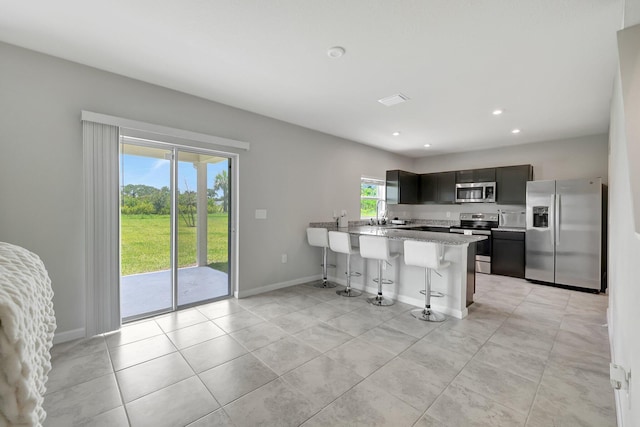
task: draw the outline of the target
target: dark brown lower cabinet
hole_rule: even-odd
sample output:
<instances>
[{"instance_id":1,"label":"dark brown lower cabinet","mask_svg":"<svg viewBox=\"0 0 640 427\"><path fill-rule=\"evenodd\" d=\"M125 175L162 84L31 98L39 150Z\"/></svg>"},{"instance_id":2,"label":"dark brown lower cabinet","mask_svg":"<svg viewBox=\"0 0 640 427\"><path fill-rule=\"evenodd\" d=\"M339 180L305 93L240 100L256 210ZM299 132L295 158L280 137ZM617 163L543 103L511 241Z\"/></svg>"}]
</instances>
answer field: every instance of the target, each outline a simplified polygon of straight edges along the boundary
<instances>
[{"instance_id":1,"label":"dark brown lower cabinet","mask_svg":"<svg viewBox=\"0 0 640 427\"><path fill-rule=\"evenodd\" d=\"M492 235L491 274L501 275L519 278L525 278L525 232L520 232L498 231L493 230Z\"/></svg>"}]
</instances>

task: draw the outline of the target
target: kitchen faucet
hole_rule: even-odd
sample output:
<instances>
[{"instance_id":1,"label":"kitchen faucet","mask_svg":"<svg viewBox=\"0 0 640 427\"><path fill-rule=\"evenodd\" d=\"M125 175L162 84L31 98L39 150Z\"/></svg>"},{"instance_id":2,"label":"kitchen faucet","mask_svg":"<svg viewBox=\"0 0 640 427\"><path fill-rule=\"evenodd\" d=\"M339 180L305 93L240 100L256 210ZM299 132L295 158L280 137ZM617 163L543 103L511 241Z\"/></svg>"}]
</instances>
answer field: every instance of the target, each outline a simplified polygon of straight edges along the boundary
<instances>
[{"instance_id":1,"label":"kitchen faucet","mask_svg":"<svg viewBox=\"0 0 640 427\"><path fill-rule=\"evenodd\" d=\"M376 204L376 221L377 225L381 225L386 224L387 206L387 204L385 200L378 200ZM382 211L383 215L381 220L380 215Z\"/></svg>"}]
</instances>

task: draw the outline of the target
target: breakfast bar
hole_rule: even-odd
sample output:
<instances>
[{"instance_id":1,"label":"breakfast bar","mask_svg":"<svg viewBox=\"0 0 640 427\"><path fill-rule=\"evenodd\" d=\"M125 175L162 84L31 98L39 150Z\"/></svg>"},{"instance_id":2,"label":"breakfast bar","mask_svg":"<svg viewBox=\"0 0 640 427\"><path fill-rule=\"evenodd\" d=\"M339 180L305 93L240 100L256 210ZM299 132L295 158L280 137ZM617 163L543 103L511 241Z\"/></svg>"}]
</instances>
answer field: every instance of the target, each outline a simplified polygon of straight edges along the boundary
<instances>
[{"instance_id":1,"label":"breakfast bar","mask_svg":"<svg viewBox=\"0 0 640 427\"><path fill-rule=\"evenodd\" d=\"M431 305L434 310L459 319L466 317L468 313L467 307L472 303L475 284L475 260L476 242L486 239L486 236L453 234L446 232L423 231L418 227L409 225L396 226L352 225L345 228L338 228L332 223L311 223L309 227L322 227L332 230L350 233L353 246L358 246L359 235L388 237L391 251L401 253L400 257L396 258L390 265L386 264L385 278L394 281L392 285L384 285L384 292L386 296L398 301L420 307L424 306L424 298L419 292L424 289L425 272L422 268L405 265L403 258L403 246L405 240L412 240L433 242L443 244L443 259L450 262L450 267L432 275L432 291L442 293L443 297L431 298ZM366 260L356 255L351 259L351 270L360 272L362 276L351 278L351 287L375 294L378 286L372 280L377 277L377 263L371 260ZM330 252L329 263L337 265L335 269L329 273L329 280L342 285L347 284L344 274L346 270L345 259Z\"/></svg>"}]
</instances>

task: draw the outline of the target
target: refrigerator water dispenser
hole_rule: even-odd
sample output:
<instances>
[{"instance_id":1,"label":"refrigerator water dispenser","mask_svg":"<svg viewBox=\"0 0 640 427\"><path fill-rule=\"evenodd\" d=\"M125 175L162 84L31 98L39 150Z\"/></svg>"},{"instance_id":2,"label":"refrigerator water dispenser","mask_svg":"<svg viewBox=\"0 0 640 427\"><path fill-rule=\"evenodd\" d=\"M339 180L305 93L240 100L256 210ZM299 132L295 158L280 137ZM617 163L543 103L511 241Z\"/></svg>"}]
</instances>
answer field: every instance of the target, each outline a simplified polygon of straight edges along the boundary
<instances>
[{"instance_id":1,"label":"refrigerator water dispenser","mask_svg":"<svg viewBox=\"0 0 640 427\"><path fill-rule=\"evenodd\" d=\"M548 206L533 206L533 228L547 228L549 223L548 222L548 210L549 210Z\"/></svg>"}]
</instances>

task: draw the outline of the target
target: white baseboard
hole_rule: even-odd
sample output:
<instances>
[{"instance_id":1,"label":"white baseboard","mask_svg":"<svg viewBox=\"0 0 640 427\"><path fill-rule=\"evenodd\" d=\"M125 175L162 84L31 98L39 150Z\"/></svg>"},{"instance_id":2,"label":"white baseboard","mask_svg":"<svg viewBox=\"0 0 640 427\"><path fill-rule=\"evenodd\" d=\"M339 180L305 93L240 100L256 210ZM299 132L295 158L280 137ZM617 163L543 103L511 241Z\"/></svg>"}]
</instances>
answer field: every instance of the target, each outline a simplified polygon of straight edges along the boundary
<instances>
[{"instance_id":1,"label":"white baseboard","mask_svg":"<svg viewBox=\"0 0 640 427\"><path fill-rule=\"evenodd\" d=\"M233 293L236 298L243 298L283 288L313 281L321 279L322 275L313 275L315 276L310 276L296 279L284 282L277 283L263 286L246 290L239 290Z\"/></svg>"},{"instance_id":2,"label":"white baseboard","mask_svg":"<svg viewBox=\"0 0 640 427\"><path fill-rule=\"evenodd\" d=\"M65 342L71 341L82 338L85 338L86 334L85 328L79 328L74 330L58 332L54 333L53 345Z\"/></svg>"}]
</instances>

